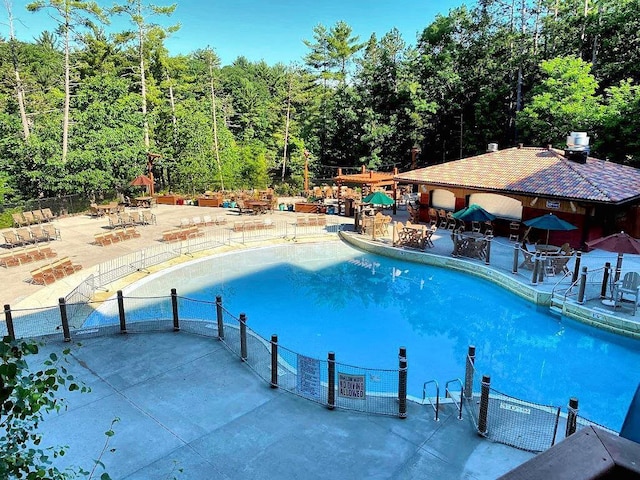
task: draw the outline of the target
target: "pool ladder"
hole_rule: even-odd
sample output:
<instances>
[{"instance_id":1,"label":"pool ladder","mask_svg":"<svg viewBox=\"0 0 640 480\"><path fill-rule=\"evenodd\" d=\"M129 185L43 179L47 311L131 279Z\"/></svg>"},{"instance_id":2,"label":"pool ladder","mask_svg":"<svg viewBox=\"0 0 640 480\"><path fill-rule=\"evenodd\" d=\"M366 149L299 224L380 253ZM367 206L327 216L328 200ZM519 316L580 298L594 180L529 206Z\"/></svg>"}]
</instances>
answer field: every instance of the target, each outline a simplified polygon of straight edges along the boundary
<instances>
[{"instance_id":1,"label":"pool ladder","mask_svg":"<svg viewBox=\"0 0 640 480\"><path fill-rule=\"evenodd\" d=\"M464 386L462 382L459 378L456 378L445 383L445 397L451 399L458 411L458 419L462 419L462 408L463 404L462 402L464 390ZM438 421L439 413L439 404L440 406L439 398L440 398L438 381L432 380L423 383L423 391L422 404L427 400L435 412L435 421ZM449 386L456 383L460 385L460 393L457 401ZM435 387L436 393L435 397L429 397L426 395L427 391L427 386L434 385ZM435 405L432 399L435 398Z\"/></svg>"}]
</instances>

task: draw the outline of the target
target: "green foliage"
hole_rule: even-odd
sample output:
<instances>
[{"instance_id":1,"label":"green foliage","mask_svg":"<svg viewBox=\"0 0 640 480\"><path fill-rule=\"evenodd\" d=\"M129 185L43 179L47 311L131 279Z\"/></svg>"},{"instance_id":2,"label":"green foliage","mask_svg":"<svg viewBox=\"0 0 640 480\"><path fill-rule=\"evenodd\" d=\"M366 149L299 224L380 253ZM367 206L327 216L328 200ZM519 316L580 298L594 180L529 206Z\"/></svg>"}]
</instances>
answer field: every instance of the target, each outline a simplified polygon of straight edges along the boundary
<instances>
[{"instance_id":1,"label":"green foliage","mask_svg":"<svg viewBox=\"0 0 640 480\"><path fill-rule=\"evenodd\" d=\"M3 361L0 365L0 478L7 479L13 478L44 479L66 479L74 472L62 472L52 465L52 460L65 454L65 447L42 447L42 437L38 432L38 425L46 413L57 411L64 408L65 402L60 396L65 390L69 392L77 391L87 392L88 388L76 380L65 368L67 351L60 357L52 352L44 362L42 369L35 371L30 370L26 358L30 355L37 354L39 349L37 344L26 341L13 341L6 336L0 343L0 357Z\"/></svg>"},{"instance_id":2,"label":"green foliage","mask_svg":"<svg viewBox=\"0 0 640 480\"><path fill-rule=\"evenodd\" d=\"M556 145L563 144L567 134L572 131L593 131L599 125L603 112L599 97L596 94L598 83L590 72L591 66L582 60L572 57L564 57L542 62L541 69L546 78L533 91L533 95L529 103L518 116L518 125L524 132L538 144L550 143Z\"/></svg>"}]
</instances>

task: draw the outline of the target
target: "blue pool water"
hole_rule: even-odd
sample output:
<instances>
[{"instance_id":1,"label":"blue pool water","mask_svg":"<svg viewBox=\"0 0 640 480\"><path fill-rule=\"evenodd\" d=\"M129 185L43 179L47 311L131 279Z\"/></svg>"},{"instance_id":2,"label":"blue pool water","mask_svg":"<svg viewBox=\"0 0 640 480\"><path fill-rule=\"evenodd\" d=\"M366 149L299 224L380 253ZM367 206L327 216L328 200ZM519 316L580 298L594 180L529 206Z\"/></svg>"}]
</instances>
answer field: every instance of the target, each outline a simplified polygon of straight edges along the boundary
<instances>
[{"instance_id":1,"label":"blue pool water","mask_svg":"<svg viewBox=\"0 0 640 480\"><path fill-rule=\"evenodd\" d=\"M442 386L449 380L464 377L465 359L468 345L476 346L478 374L491 375L492 387L508 395L546 405L566 406L571 396L580 400L580 415L619 431L640 377L640 341L614 335L570 321L549 316L535 306L490 283L465 274L364 253L339 242L271 247L227 254L176 267L160 275L153 276L125 290L125 295L139 297L165 295L174 287L180 296L211 301L221 294L226 309L235 314L246 313L249 326L265 338L278 334L280 344L304 355L325 359L328 351L335 351L338 362L373 368L397 368L399 346L407 346L409 367L409 394L421 398L423 382L434 379Z\"/></svg>"}]
</instances>

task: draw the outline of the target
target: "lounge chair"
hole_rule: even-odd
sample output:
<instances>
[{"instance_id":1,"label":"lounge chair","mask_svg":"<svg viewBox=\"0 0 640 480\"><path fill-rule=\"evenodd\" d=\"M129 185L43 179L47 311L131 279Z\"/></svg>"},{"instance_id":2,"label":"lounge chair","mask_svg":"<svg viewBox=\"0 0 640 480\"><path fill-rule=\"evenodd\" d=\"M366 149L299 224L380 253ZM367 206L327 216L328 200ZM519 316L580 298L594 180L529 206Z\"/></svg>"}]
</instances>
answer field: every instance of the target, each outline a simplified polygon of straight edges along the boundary
<instances>
[{"instance_id":1,"label":"lounge chair","mask_svg":"<svg viewBox=\"0 0 640 480\"><path fill-rule=\"evenodd\" d=\"M36 221L36 223L43 223L47 221L45 217L40 210L34 210L31 212L34 217Z\"/></svg>"},{"instance_id":2,"label":"lounge chair","mask_svg":"<svg viewBox=\"0 0 640 480\"><path fill-rule=\"evenodd\" d=\"M21 212L15 212L17 213L12 213L12 218L14 222L14 226L17 227L27 226L29 224L28 223Z\"/></svg>"},{"instance_id":3,"label":"lounge chair","mask_svg":"<svg viewBox=\"0 0 640 480\"><path fill-rule=\"evenodd\" d=\"M50 208L45 208L41 210L41 211L46 221L48 222L52 221L55 217L53 213Z\"/></svg>"},{"instance_id":4,"label":"lounge chair","mask_svg":"<svg viewBox=\"0 0 640 480\"><path fill-rule=\"evenodd\" d=\"M48 234L50 240L58 239L59 240L61 239L60 230L56 228L53 224L46 224L42 226L43 230Z\"/></svg>"},{"instance_id":5,"label":"lounge chair","mask_svg":"<svg viewBox=\"0 0 640 480\"><path fill-rule=\"evenodd\" d=\"M23 212L23 214L24 217L27 222L27 225L30 225L38 223L38 222L32 211L27 211Z\"/></svg>"},{"instance_id":6,"label":"lounge chair","mask_svg":"<svg viewBox=\"0 0 640 480\"><path fill-rule=\"evenodd\" d=\"M36 242L40 242L44 241L47 242L50 240L48 234L41 225L35 225L37 226L32 226L31 225L30 230L32 237L35 241Z\"/></svg>"},{"instance_id":7,"label":"lounge chair","mask_svg":"<svg viewBox=\"0 0 640 480\"><path fill-rule=\"evenodd\" d=\"M640 297L640 274L636 272L627 272L622 279L615 283L613 290L614 308L620 306L627 296L627 300L632 296L633 315L635 315L637 309L637 305Z\"/></svg>"}]
</instances>

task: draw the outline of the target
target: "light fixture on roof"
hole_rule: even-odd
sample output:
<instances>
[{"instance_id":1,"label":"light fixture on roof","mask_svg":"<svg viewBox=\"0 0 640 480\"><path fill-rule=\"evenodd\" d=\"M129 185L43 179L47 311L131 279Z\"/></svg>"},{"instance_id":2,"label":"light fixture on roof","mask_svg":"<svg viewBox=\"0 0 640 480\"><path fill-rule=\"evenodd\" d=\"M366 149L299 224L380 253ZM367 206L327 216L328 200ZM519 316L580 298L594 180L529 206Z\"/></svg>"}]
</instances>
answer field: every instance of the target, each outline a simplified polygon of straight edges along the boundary
<instances>
[{"instance_id":1,"label":"light fixture on roof","mask_svg":"<svg viewBox=\"0 0 640 480\"><path fill-rule=\"evenodd\" d=\"M496 143L489 143L487 147L487 152L497 152L498 150L498 144Z\"/></svg>"},{"instance_id":2,"label":"light fixture on roof","mask_svg":"<svg viewBox=\"0 0 640 480\"><path fill-rule=\"evenodd\" d=\"M563 155L568 159L578 163L586 163L587 158L590 151L589 142L589 138L586 132L572 132L566 139L567 147Z\"/></svg>"}]
</instances>

